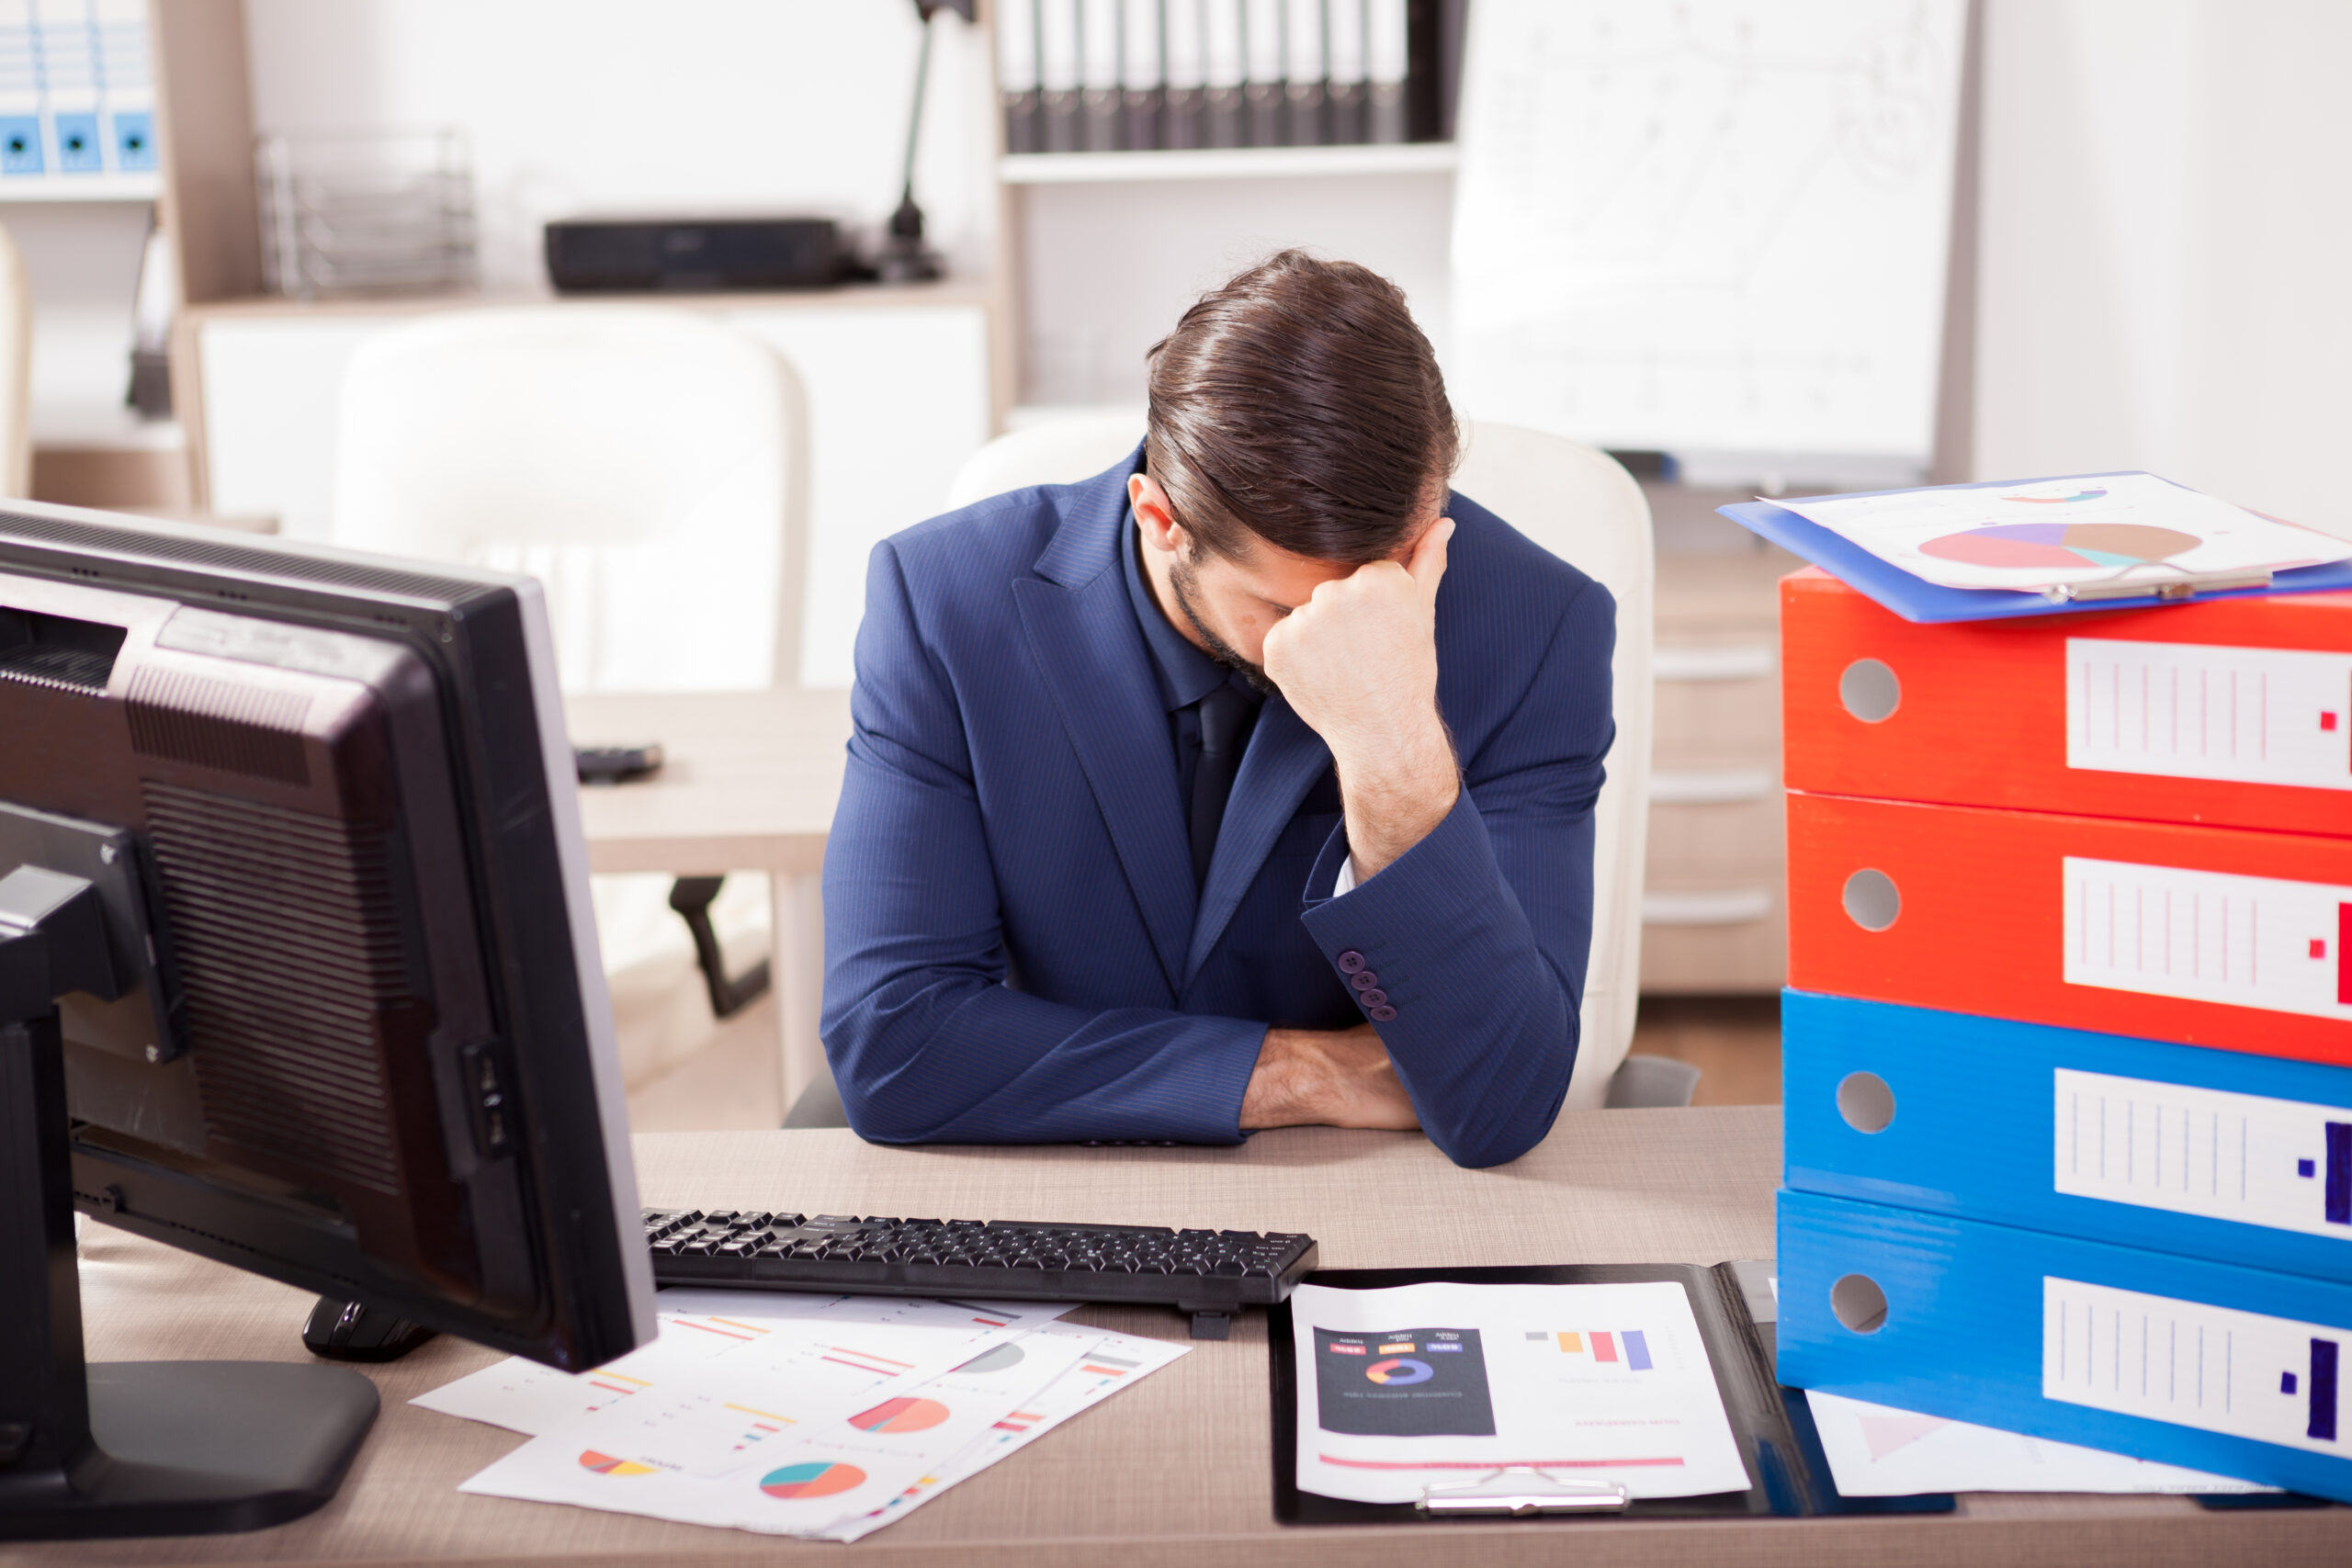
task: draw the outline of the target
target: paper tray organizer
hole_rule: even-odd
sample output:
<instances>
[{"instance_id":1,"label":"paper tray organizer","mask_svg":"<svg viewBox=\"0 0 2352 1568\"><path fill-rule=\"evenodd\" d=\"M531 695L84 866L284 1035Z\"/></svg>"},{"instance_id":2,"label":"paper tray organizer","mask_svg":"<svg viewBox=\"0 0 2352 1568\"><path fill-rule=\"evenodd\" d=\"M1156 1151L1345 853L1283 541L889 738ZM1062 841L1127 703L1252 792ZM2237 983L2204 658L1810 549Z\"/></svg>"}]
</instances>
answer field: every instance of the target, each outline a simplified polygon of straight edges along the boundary
<instances>
[{"instance_id":1,"label":"paper tray organizer","mask_svg":"<svg viewBox=\"0 0 2352 1568\"><path fill-rule=\"evenodd\" d=\"M1950 1495L1848 1499L1838 1493L1804 1394L1776 1386L1773 1376L1774 1330L1769 1265L1728 1262L1713 1266L1582 1266L1317 1271L1301 1282L1345 1290L1372 1290L1422 1283L1578 1285L1665 1281L1683 1284L1745 1464L1757 1483L1748 1491L1684 1498L1636 1499L1616 1506L1587 1479L1516 1470L1467 1479L1472 1486L1434 1488L1423 1504L1364 1504L1303 1491L1296 1483L1296 1450L1300 1402L1292 1309L1287 1301L1271 1309L1269 1328L1275 1517L1289 1524L1430 1523L1478 1517L1721 1517L1947 1512L1955 1506ZM1490 1495L1484 1500L1469 1495L1481 1484Z\"/></svg>"}]
</instances>

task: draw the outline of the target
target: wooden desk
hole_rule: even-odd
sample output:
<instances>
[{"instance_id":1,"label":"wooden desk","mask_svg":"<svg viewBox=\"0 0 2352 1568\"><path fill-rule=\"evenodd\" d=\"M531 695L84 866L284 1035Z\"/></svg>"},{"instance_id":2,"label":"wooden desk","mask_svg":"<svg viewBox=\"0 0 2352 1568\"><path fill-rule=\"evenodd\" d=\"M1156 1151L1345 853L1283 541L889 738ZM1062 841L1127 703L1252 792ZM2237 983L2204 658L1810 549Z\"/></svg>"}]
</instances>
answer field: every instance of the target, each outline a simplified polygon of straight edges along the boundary
<instances>
[{"instance_id":1,"label":"wooden desk","mask_svg":"<svg viewBox=\"0 0 2352 1568\"><path fill-rule=\"evenodd\" d=\"M408 1407L406 1399L488 1363L490 1352L446 1338L374 1374L387 1406L341 1495L312 1517L255 1535L0 1549L0 1564L580 1562L596 1568L817 1562L985 1568L1344 1563L1351 1568L1422 1568L1426 1564L1857 1564L2341 1563L2352 1560L2352 1510L2211 1514L2179 1497L1968 1496L1955 1517L1738 1521L1492 1521L1413 1528L1283 1529L1272 1521L1264 1318L1250 1314L1227 1342L1196 1344L1190 1355L853 1548L798 1542L557 1506L460 1495L456 1485L521 1441L513 1435ZM671 1134L639 1139L638 1166L648 1201L989 1218L1074 1219L1313 1232L1327 1265L1690 1261L1770 1256L1779 1117L1772 1108L1569 1112L1540 1149L1496 1171L1457 1171L1419 1136L1307 1129L1260 1135L1241 1149L880 1149L834 1132ZM301 1358L296 1337L308 1297L94 1225L85 1247L85 1307L93 1358ZM1186 1331L1173 1311L1080 1308L1078 1320L1171 1340Z\"/></svg>"},{"instance_id":2,"label":"wooden desk","mask_svg":"<svg viewBox=\"0 0 2352 1568\"><path fill-rule=\"evenodd\" d=\"M822 946L819 873L842 783L845 745L851 730L848 691L786 689L753 693L577 696L566 701L567 721L574 745L662 743L667 761L659 773L632 783L581 790L582 822L594 872L700 875L760 870L771 877L782 1100L786 1107L824 1069L818 1021Z\"/></svg>"}]
</instances>

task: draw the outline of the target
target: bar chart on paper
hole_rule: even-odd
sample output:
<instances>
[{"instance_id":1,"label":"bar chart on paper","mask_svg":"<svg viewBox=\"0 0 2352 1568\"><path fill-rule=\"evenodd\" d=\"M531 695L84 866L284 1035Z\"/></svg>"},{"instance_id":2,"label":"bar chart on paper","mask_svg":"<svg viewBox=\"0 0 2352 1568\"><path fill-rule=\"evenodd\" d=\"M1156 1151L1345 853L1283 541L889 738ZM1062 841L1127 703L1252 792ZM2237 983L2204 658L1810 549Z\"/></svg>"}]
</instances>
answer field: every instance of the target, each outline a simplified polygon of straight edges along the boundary
<instances>
[{"instance_id":1,"label":"bar chart on paper","mask_svg":"<svg viewBox=\"0 0 2352 1568\"><path fill-rule=\"evenodd\" d=\"M1618 1365L1630 1371L1643 1371L1654 1369L1646 1333L1637 1330L1560 1331L1550 1336L1564 1355L1588 1357L1593 1365ZM1540 1341L1547 1337L1539 1332L1530 1332L1528 1338Z\"/></svg>"}]
</instances>

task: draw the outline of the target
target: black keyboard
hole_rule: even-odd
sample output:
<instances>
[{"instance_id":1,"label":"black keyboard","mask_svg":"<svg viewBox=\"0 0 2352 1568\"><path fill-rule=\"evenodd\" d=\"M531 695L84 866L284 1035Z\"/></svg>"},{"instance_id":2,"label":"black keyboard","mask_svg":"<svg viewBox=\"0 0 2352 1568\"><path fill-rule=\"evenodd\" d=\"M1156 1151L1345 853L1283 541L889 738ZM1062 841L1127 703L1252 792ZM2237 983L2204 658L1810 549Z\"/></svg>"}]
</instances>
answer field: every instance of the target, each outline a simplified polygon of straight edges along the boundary
<instances>
[{"instance_id":1,"label":"black keyboard","mask_svg":"<svg viewBox=\"0 0 2352 1568\"><path fill-rule=\"evenodd\" d=\"M1283 1301L1315 1262L1316 1244L1310 1235L1128 1226L858 1217L759 1211L645 1210L643 1222L658 1285L776 1289L851 1293L1169 1304L1193 1315L1194 1337L1225 1338L1234 1314Z\"/></svg>"}]
</instances>

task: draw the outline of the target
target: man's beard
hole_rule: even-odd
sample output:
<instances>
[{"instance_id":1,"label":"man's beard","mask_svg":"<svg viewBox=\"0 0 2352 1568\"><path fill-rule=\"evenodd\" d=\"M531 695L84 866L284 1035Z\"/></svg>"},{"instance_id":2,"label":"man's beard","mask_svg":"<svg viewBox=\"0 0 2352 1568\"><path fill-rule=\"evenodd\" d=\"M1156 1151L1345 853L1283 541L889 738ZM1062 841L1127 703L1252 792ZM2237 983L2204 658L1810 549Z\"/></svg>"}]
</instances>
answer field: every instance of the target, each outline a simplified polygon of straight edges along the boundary
<instances>
[{"instance_id":1,"label":"man's beard","mask_svg":"<svg viewBox=\"0 0 2352 1568\"><path fill-rule=\"evenodd\" d=\"M1261 666L1249 660L1209 626L1200 614L1194 595L1198 575L1182 550L1176 552L1170 565L1170 582L1176 604L1215 662L1239 674L1262 696L1274 694L1278 689Z\"/></svg>"}]
</instances>

